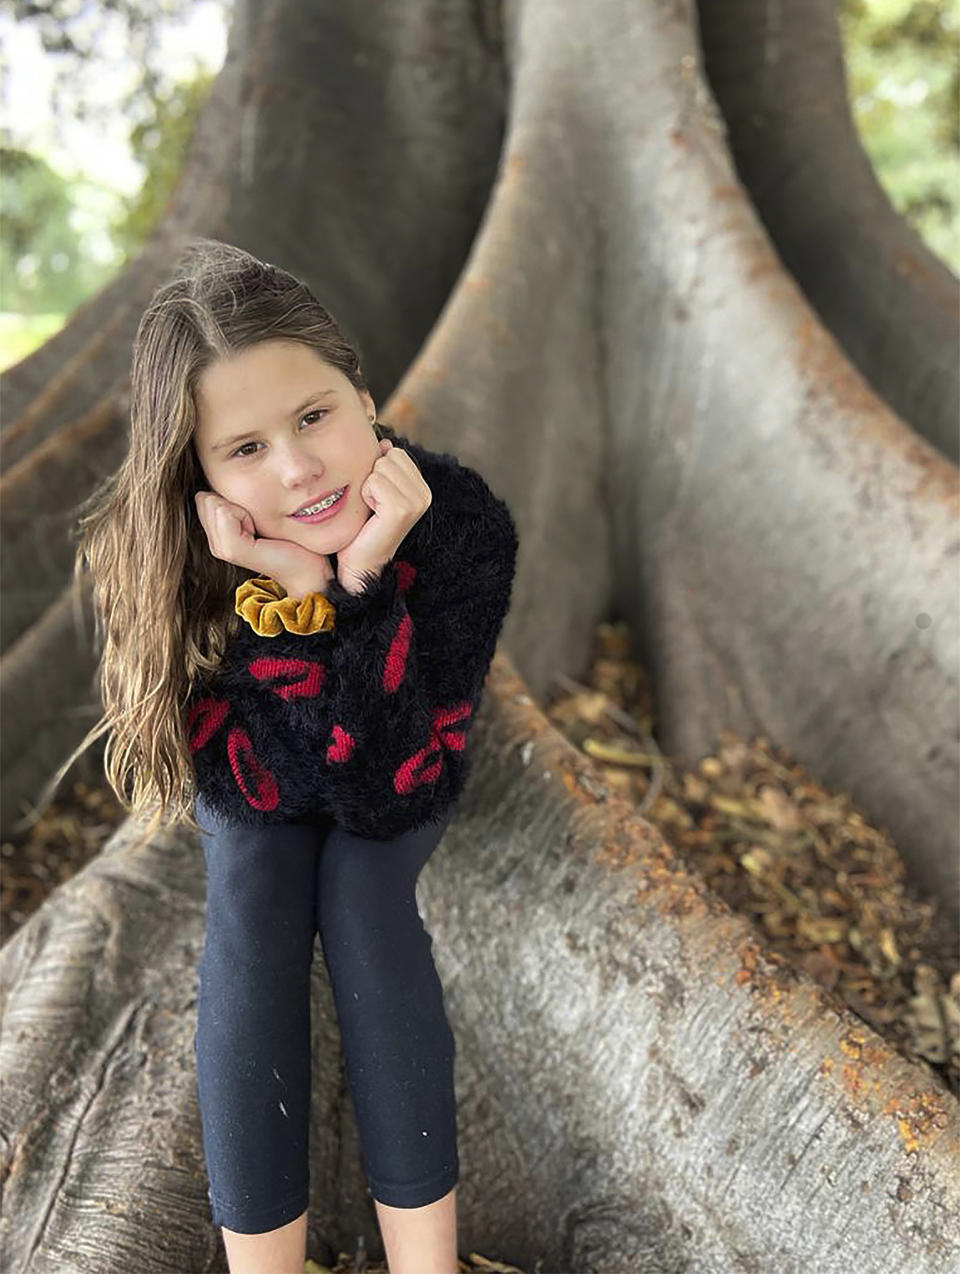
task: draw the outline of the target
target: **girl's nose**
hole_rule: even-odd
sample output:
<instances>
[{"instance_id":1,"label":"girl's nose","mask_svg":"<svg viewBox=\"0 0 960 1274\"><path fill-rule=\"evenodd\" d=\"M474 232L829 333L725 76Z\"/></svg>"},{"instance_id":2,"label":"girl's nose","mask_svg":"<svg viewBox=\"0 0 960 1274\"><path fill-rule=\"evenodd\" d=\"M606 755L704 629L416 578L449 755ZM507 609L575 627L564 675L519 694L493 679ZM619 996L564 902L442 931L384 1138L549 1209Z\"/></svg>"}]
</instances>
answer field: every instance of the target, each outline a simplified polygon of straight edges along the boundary
<instances>
[{"instance_id":1,"label":"girl's nose","mask_svg":"<svg viewBox=\"0 0 960 1274\"><path fill-rule=\"evenodd\" d=\"M278 458L278 466L282 481L292 489L306 484L314 486L321 482L325 473L325 465L315 456L308 455L303 451L292 448Z\"/></svg>"}]
</instances>

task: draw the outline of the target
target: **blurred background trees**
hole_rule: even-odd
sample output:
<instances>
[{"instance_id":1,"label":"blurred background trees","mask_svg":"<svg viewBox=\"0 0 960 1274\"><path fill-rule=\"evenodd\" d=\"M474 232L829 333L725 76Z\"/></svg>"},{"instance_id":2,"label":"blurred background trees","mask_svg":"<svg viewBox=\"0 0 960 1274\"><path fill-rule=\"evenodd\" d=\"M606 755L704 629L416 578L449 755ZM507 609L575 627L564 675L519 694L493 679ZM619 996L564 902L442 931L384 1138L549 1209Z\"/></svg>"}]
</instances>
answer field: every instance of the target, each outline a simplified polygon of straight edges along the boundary
<instances>
[{"instance_id":1,"label":"blurred background trees","mask_svg":"<svg viewBox=\"0 0 960 1274\"><path fill-rule=\"evenodd\" d=\"M11 365L45 340L65 322L71 311L121 269L158 219L176 181L196 118L219 67L200 67L186 76L173 71L162 49L162 32L186 21L198 0L119 0L94 7L73 0L50 0L46 3L5 3L0 9L5 21L33 25L46 55L59 64L52 103L58 116L84 120L94 116L90 90L104 58L103 35L109 24L123 28L122 58L135 70L128 93L111 108L129 121L128 152L142 170L142 184L133 193L104 188L85 174L84 155L76 156L76 172L64 176L30 145L32 119L10 118L0 131L0 210L0 369ZM843 39L850 101L863 144L892 203L915 227L932 250L960 274L960 9L945 0L838 0L838 15ZM101 230L111 250L96 257L87 250L76 213L96 192L104 197ZM212 0L224 31L229 27L233 0ZM7 53L0 44L0 83L6 86L12 70Z\"/></svg>"},{"instance_id":2,"label":"blurred background trees","mask_svg":"<svg viewBox=\"0 0 960 1274\"><path fill-rule=\"evenodd\" d=\"M160 4L126 0L91 6L79 0L50 0L46 3L0 4L0 16L7 31L14 23L34 28L44 55L55 67L49 106L56 120L87 123L91 152L98 148L98 135L109 114L129 122L124 131L126 151L141 173L135 188L101 179L91 171L88 154L72 155L73 171L65 174L47 160L34 118L9 108L13 69L7 44L0 38L0 74L5 116L0 132L0 370L8 367L33 350L63 325L73 310L123 268L160 217L178 177L197 117L220 67L214 62L197 62L186 74L164 45L163 36L181 28L198 7L197 0L164 0ZM118 100L104 103L98 75L108 61L128 69L128 86ZM233 0L203 0L226 40Z\"/></svg>"}]
</instances>

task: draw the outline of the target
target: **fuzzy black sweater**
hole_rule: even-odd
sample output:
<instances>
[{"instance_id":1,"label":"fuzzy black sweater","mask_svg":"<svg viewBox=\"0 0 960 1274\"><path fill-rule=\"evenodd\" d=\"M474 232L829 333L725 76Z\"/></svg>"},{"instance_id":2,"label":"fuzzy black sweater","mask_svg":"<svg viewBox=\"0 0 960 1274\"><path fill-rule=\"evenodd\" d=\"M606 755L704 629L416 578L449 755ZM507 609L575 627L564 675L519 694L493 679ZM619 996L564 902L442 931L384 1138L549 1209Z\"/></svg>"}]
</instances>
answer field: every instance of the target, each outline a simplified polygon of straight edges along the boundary
<instances>
[{"instance_id":1,"label":"fuzzy black sweater","mask_svg":"<svg viewBox=\"0 0 960 1274\"><path fill-rule=\"evenodd\" d=\"M350 833L386 840L439 819L461 791L468 773L471 728L510 601L519 538L506 503L495 497L481 475L447 453L433 452L393 432L390 438L410 454L431 489L432 502L379 574L366 573L361 594L351 594L334 578L324 590L336 607L335 629L306 635L284 630L276 636L261 636L243 620L212 681L195 682L186 705L185 726L196 774L196 790L222 819L249 825L333 820Z\"/></svg>"}]
</instances>

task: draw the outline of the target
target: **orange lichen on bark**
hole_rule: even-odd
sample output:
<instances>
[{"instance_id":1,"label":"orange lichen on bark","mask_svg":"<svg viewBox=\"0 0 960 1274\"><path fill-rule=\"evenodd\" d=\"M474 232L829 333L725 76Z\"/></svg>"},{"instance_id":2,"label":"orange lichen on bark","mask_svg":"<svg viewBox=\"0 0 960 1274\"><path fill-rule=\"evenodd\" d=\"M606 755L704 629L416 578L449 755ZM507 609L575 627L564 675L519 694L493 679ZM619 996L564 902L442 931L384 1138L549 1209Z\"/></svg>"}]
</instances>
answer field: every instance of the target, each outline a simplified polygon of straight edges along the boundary
<instances>
[{"instance_id":1,"label":"orange lichen on bark","mask_svg":"<svg viewBox=\"0 0 960 1274\"><path fill-rule=\"evenodd\" d=\"M923 1090L905 1098L891 1098L884 1108L884 1113L895 1116L899 1135L907 1153L917 1153L922 1139L938 1132L949 1125L950 1119L941 1096L935 1092Z\"/></svg>"}]
</instances>

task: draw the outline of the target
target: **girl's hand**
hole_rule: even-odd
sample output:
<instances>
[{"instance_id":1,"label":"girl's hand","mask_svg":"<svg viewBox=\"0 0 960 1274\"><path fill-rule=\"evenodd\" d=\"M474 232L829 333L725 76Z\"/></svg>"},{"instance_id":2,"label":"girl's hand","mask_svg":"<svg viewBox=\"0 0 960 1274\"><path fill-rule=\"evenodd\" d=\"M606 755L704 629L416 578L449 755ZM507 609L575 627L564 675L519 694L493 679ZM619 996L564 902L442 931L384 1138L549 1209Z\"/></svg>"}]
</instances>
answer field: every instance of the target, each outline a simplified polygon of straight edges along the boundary
<instances>
[{"instance_id":1,"label":"girl's hand","mask_svg":"<svg viewBox=\"0 0 960 1274\"><path fill-rule=\"evenodd\" d=\"M257 537L252 517L245 507L228 501L214 492L201 489L195 495L195 504L213 556L236 565L254 570L257 574L274 579L284 588L288 596L299 598L312 591L322 591L334 573L328 556L317 554L291 541Z\"/></svg>"},{"instance_id":2,"label":"girl's hand","mask_svg":"<svg viewBox=\"0 0 960 1274\"><path fill-rule=\"evenodd\" d=\"M390 439L380 439L381 456L360 488L361 499L375 512L366 521L357 536L337 554L337 576L340 583L351 592L358 593L363 588L360 571L379 571L392 557L407 534L431 504L432 492L415 462L405 450L394 446Z\"/></svg>"}]
</instances>

